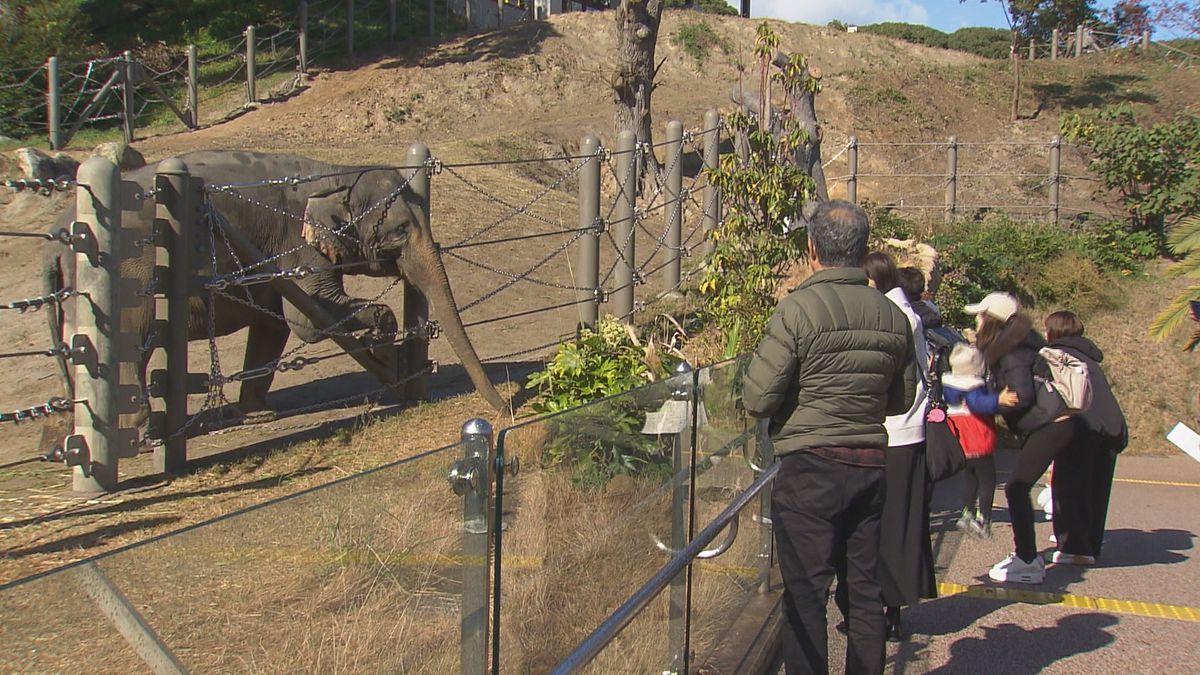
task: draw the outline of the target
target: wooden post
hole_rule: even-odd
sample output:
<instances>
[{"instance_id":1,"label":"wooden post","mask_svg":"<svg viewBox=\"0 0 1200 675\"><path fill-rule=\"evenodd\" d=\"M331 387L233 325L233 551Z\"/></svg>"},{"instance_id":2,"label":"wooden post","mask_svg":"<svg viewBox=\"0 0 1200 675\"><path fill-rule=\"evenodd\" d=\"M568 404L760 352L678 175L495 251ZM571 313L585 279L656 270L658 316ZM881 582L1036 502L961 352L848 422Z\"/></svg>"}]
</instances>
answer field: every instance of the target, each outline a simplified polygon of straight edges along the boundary
<instances>
[{"instance_id":1,"label":"wooden post","mask_svg":"<svg viewBox=\"0 0 1200 675\"><path fill-rule=\"evenodd\" d=\"M247 103L253 104L257 101L256 80L256 30L254 25L250 25L245 29L246 51L245 57L246 65L247 97Z\"/></svg>"},{"instance_id":2,"label":"wooden post","mask_svg":"<svg viewBox=\"0 0 1200 675\"><path fill-rule=\"evenodd\" d=\"M199 127L199 114L198 107L199 103L198 88L198 63L197 50L195 45L189 45L187 51L188 70L187 91L188 108L191 128L195 129Z\"/></svg>"},{"instance_id":3,"label":"wooden post","mask_svg":"<svg viewBox=\"0 0 1200 675\"><path fill-rule=\"evenodd\" d=\"M600 165L598 156L599 140L594 136L586 136L580 145L580 154L588 157L580 171L579 202L579 229L593 228L593 232L580 236L577 259L579 276L577 295L579 318L578 327L595 329L599 314L599 304L602 300L602 291L599 280L599 243L602 236L600 218Z\"/></svg>"},{"instance_id":4,"label":"wooden post","mask_svg":"<svg viewBox=\"0 0 1200 675\"><path fill-rule=\"evenodd\" d=\"M720 190L712 184L710 180L706 180L704 191L704 209L702 217L702 229L701 256L706 258L712 249L712 234L720 220L721 202ZM704 123L704 131L706 135L704 150L704 162L705 170L709 172L718 170L720 161L720 112L715 109L710 109L705 112Z\"/></svg>"},{"instance_id":5,"label":"wooden post","mask_svg":"<svg viewBox=\"0 0 1200 675\"><path fill-rule=\"evenodd\" d=\"M636 168L638 164L636 136L630 129L619 132L614 158L616 163L617 191L614 211L613 235L617 248L618 262L615 270L614 313L623 323L632 324L634 307L634 288L636 267L635 252L635 209L638 178Z\"/></svg>"},{"instance_id":6,"label":"wooden post","mask_svg":"<svg viewBox=\"0 0 1200 675\"><path fill-rule=\"evenodd\" d=\"M1052 32L1051 53L1051 61L1057 60L1060 40L1060 33L1058 28L1054 28Z\"/></svg>"},{"instance_id":7,"label":"wooden post","mask_svg":"<svg viewBox=\"0 0 1200 675\"><path fill-rule=\"evenodd\" d=\"M354 0L347 0L347 26L346 30L347 54L348 58L353 58L355 51L354 38L354 21L355 17Z\"/></svg>"},{"instance_id":8,"label":"wooden post","mask_svg":"<svg viewBox=\"0 0 1200 675\"><path fill-rule=\"evenodd\" d=\"M947 172L945 198L945 222L951 222L954 218L956 213L957 201L956 195L957 179L957 138L952 136L949 140L947 154Z\"/></svg>"},{"instance_id":9,"label":"wooden post","mask_svg":"<svg viewBox=\"0 0 1200 675\"><path fill-rule=\"evenodd\" d=\"M124 122L123 128L125 144L132 144L134 137L134 128L136 123L135 72L132 51L126 50L123 55L122 67Z\"/></svg>"},{"instance_id":10,"label":"wooden post","mask_svg":"<svg viewBox=\"0 0 1200 675\"><path fill-rule=\"evenodd\" d=\"M1029 60L1032 61L1036 60L1037 56L1037 42L1036 38L1031 38L1029 45Z\"/></svg>"},{"instance_id":11,"label":"wooden post","mask_svg":"<svg viewBox=\"0 0 1200 675\"><path fill-rule=\"evenodd\" d=\"M668 258L664 291L677 295L681 280L681 251L682 245L681 226L684 203L682 199L683 125L679 120L671 120L666 127L666 160L668 167L663 197L667 205L665 227L667 234L666 245Z\"/></svg>"},{"instance_id":12,"label":"wooden post","mask_svg":"<svg viewBox=\"0 0 1200 675\"><path fill-rule=\"evenodd\" d=\"M306 82L308 77L308 4L306 0L302 0L299 4L297 21L298 27L298 66L301 82Z\"/></svg>"},{"instance_id":13,"label":"wooden post","mask_svg":"<svg viewBox=\"0 0 1200 675\"><path fill-rule=\"evenodd\" d=\"M63 149L61 121L60 86L58 63L57 57L52 56L47 59L47 119L49 147L53 150L59 150Z\"/></svg>"},{"instance_id":14,"label":"wooden post","mask_svg":"<svg viewBox=\"0 0 1200 675\"><path fill-rule=\"evenodd\" d=\"M1082 25L1077 25L1075 39L1075 57L1080 58L1082 54L1084 30Z\"/></svg>"},{"instance_id":15,"label":"wooden post","mask_svg":"<svg viewBox=\"0 0 1200 675\"><path fill-rule=\"evenodd\" d=\"M1061 150L1061 137L1055 136L1050 143L1049 192L1051 219L1054 224L1059 223L1060 215Z\"/></svg>"},{"instance_id":16,"label":"wooden post","mask_svg":"<svg viewBox=\"0 0 1200 675\"><path fill-rule=\"evenodd\" d=\"M1148 52L1150 45L1150 32L1147 30L1143 30L1141 38L1141 45L1144 52Z\"/></svg>"},{"instance_id":17,"label":"wooden post","mask_svg":"<svg viewBox=\"0 0 1200 675\"><path fill-rule=\"evenodd\" d=\"M430 171L427 167L431 152L428 147L420 143L410 146L406 156L406 166L417 167L409 181L409 187L417 198L417 206L424 210L426 221L431 223L431 196ZM406 281L402 289L403 307L401 314L401 325L407 329L426 322L429 314L428 300L416 287ZM418 339L409 341L402 346L403 363L406 370L402 376L409 376L427 367L429 346L427 341ZM409 401L422 401L427 397L428 377L423 375L407 382L404 392Z\"/></svg>"},{"instance_id":18,"label":"wooden post","mask_svg":"<svg viewBox=\"0 0 1200 675\"><path fill-rule=\"evenodd\" d=\"M859 148L857 136L852 136L849 141L848 156L847 200L854 204L858 204L857 189L857 184L859 161Z\"/></svg>"}]
</instances>

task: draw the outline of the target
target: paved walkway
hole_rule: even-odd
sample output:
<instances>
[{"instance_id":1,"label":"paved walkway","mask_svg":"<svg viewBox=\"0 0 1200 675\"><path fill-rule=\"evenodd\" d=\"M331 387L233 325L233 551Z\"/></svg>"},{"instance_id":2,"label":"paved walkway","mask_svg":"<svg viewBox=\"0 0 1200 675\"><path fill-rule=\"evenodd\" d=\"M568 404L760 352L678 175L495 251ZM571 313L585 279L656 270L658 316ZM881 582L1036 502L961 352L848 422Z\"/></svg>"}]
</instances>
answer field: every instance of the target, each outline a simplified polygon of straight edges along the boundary
<instances>
[{"instance_id":1,"label":"paved walkway","mask_svg":"<svg viewBox=\"0 0 1200 675\"><path fill-rule=\"evenodd\" d=\"M1196 549L1200 526L1200 464L1181 453L1171 457L1121 457L1118 462L1103 558L1093 567L1050 565L1043 585L996 584L987 578L987 569L1013 550L1003 489L997 489L994 533L990 541L966 536L954 529L962 488L958 478L939 486L934 501L934 540L943 597L904 611L905 643L889 645L887 673L1090 673L1200 673L1200 557ZM831 666L840 671L845 642L831 629ZM1042 521L1038 510L1038 541L1043 551L1052 549L1050 523ZM1000 482L1006 478L1014 453L999 455Z\"/></svg>"}]
</instances>

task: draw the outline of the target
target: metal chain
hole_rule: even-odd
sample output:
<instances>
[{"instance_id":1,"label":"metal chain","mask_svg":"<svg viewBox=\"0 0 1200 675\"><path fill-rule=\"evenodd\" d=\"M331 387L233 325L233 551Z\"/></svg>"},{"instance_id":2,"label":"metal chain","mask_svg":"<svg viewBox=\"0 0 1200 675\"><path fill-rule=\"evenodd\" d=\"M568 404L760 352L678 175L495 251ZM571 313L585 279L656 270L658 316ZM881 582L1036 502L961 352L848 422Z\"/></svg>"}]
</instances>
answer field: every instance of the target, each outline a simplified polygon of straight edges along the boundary
<instances>
[{"instance_id":1,"label":"metal chain","mask_svg":"<svg viewBox=\"0 0 1200 675\"><path fill-rule=\"evenodd\" d=\"M75 180L64 176L56 179L15 179L3 181L3 185L18 192L25 191L35 191L47 197L55 191L64 192L76 186Z\"/></svg>"},{"instance_id":2,"label":"metal chain","mask_svg":"<svg viewBox=\"0 0 1200 675\"><path fill-rule=\"evenodd\" d=\"M490 200L509 208L511 212L458 242L453 246L460 246L471 241L519 215L524 215L532 219L557 228L562 229L562 224L531 212L528 210L557 188L568 179L576 175L591 158L590 157L575 164L571 169L552 184L547 186L522 206L513 205L472 182L448 165L443 165L442 169L459 180L469 188Z\"/></svg>"},{"instance_id":3,"label":"metal chain","mask_svg":"<svg viewBox=\"0 0 1200 675\"><path fill-rule=\"evenodd\" d=\"M32 406L6 413L0 413L0 423L8 423L19 424L25 421L31 421L72 410L75 403L81 403L85 401L73 401L60 397L52 397L45 404Z\"/></svg>"},{"instance_id":4,"label":"metal chain","mask_svg":"<svg viewBox=\"0 0 1200 675\"><path fill-rule=\"evenodd\" d=\"M60 304L71 297L80 296L86 296L85 292L76 291L68 287L54 293L47 295L13 301L5 304L0 305L0 309L15 310L25 313L28 311L38 311L42 306L49 305Z\"/></svg>"},{"instance_id":5,"label":"metal chain","mask_svg":"<svg viewBox=\"0 0 1200 675\"><path fill-rule=\"evenodd\" d=\"M556 256L564 251L586 233L581 231L575 234L560 246L521 274L514 274L474 260L469 259L451 251L445 253L450 256L477 267L502 276L509 277L508 281L470 302L459 310L464 312L492 298L521 281L526 281L541 286L572 291L591 291L595 289L577 287L531 278L531 274L542 267Z\"/></svg>"}]
</instances>

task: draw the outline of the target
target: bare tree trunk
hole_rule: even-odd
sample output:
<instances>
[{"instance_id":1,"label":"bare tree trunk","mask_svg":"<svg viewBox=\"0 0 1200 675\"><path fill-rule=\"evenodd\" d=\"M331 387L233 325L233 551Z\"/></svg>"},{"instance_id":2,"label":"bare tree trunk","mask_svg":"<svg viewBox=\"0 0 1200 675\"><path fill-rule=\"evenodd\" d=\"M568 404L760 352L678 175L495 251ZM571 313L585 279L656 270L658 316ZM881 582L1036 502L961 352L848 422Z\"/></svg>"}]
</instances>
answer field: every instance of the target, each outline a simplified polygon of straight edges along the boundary
<instances>
[{"instance_id":1,"label":"bare tree trunk","mask_svg":"<svg viewBox=\"0 0 1200 675\"><path fill-rule=\"evenodd\" d=\"M1016 122L1019 116L1020 80L1019 36L1017 32L1013 30L1010 51L1010 56L1012 64L1013 80L1013 87L1011 99L1011 121Z\"/></svg>"},{"instance_id":2,"label":"bare tree trunk","mask_svg":"<svg viewBox=\"0 0 1200 675\"><path fill-rule=\"evenodd\" d=\"M639 142L652 143L651 95L654 89L656 44L663 8L663 0L622 0L616 14L618 37L618 62L611 82L616 104L615 119L617 130L628 129L633 130ZM648 153L642 170L658 175L660 167L653 153Z\"/></svg>"}]
</instances>

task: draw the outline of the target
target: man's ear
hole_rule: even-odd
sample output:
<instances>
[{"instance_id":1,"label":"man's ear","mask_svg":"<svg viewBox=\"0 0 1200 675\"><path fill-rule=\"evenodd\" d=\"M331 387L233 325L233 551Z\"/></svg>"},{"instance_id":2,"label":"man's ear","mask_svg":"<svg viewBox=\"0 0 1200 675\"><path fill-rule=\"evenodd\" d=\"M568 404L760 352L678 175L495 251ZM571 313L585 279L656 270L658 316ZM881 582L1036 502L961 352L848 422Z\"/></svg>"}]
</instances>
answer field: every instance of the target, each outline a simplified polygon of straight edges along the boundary
<instances>
[{"instance_id":1,"label":"man's ear","mask_svg":"<svg viewBox=\"0 0 1200 675\"><path fill-rule=\"evenodd\" d=\"M809 261L816 261L819 265L820 261L817 255L815 247L812 241L810 236L810 238L807 238L807 248Z\"/></svg>"},{"instance_id":2,"label":"man's ear","mask_svg":"<svg viewBox=\"0 0 1200 675\"><path fill-rule=\"evenodd\" d=\"M349 207L349 187L341 186L327 191L317 193L309 197L306 204L303 219L302 237L305 241L336 265L340 262L344 252L344 247L339 245L338 236L331 231L340 228L351 219Z\"/></svg>"}]
</instances>

